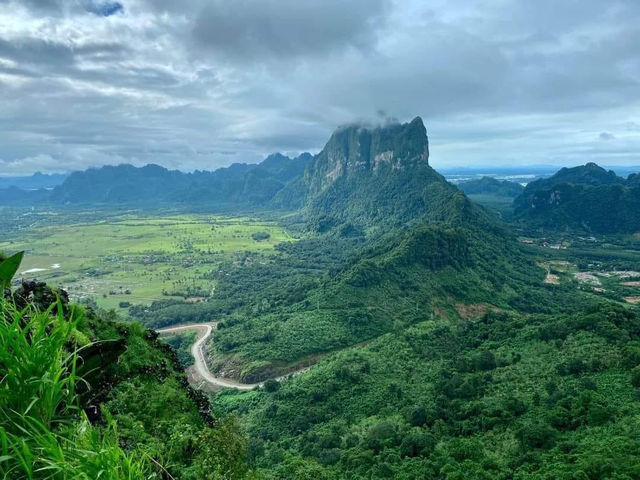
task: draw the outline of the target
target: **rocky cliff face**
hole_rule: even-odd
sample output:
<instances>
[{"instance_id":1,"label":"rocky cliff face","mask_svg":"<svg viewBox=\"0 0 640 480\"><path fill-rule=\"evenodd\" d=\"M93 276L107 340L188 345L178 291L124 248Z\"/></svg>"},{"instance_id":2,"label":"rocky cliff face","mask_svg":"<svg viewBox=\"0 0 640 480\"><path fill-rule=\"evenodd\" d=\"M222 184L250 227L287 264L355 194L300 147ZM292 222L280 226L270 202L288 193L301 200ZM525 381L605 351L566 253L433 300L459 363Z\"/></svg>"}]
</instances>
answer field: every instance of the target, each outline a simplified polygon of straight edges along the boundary
<instances>
[{"instance_id":1,"label":"rocky cliff face","mask_svg":"<svg viewBox=\"0 0 640 480\"><path fill-rule=\"evenodd\" d=\"M405 171L420 165L428 165L429 154L427 133L421 118L417 116L411 123L397 124L370 129L359 126L351 126L339 129L332 136L323 149L312 161L305 173L304 181L312 195L323 191L340 178L358 175L374 174Z\"/></svg>"},{"instance_id":2,"label":"rocky cliff face","mask_svg":"<svg viewBox=\"0 0 640 480\"><path fill-rule=\"evenodd\" d=\"M477 217L477 211L463 194L429 166L429 152L427 132L421 118L417 117L409 123L373 128L351 126L339 129L332 135L322 151L309 162L302 177L279 192L277 200L287 208L300 208L309 225L317 225L318 231L325 231L340 225L349 224L367 232L380 232L415 221L445 222L459 224Z\"/></svg>"}]
</instances>

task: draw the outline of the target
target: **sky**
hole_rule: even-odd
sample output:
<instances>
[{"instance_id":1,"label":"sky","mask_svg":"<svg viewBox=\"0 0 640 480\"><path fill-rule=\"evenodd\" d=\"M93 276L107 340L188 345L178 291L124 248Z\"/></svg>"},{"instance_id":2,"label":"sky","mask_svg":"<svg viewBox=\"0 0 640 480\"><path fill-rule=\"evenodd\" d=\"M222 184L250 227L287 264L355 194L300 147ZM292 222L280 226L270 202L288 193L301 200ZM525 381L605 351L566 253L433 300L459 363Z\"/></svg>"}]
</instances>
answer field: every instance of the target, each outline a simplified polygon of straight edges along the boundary
<instances>
[{"instance_id":1,"label":"sky","mask_svg":"<svg viewBox=\"0 0 640 480\"><path fill-rule=\"evenodd\" d=\"M432 165L437 168L496 165L577 165L592 161L606 165L640 165L640 0L45 0L0 0L0 176L71 171L108 164L157 164L181 170L213 169L236 162L256 162L276 150L291 155L304 151L318 152L336 127L350 123L376 124L422 116L429 134Z\"/></svg>"}]
</instances>

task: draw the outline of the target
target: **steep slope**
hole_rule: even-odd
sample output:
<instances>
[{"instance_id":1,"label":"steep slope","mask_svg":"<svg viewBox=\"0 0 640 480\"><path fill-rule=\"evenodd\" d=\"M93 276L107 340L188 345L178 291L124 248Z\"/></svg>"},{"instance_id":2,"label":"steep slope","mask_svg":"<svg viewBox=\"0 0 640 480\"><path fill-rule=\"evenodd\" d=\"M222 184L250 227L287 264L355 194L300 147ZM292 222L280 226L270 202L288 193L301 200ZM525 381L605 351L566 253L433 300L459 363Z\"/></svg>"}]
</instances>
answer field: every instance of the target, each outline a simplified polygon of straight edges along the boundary
<instances>
[{"instance_id":1,"label":"steep slope","mask_svg":"<svg viewBox=\"0 0 640 480\"><path fill-rule=\"evenodd\" d=\"M462 192L448 183L428 165L428 140L420 118L408 123L369 130L359 126L338 130L306 169L301 184L305 205L302 210L309 235L303 240L280 248L281 253L266 265L234 265L223 271L217 280L216 297L206 305L193 307L194 317L180 315L183 320L201 319L207 315L226 315L214 339L215 347L211 352L215 369L248 382L263 380L315 355L363 342L438 312L456 317L469 305L474 309L526 307L539 308L539 287L544 274L533 263L521 258L517 243L495 218L469 201ZM152 309L148 316L153 323L172 317Z\"/></svg>"},{"instance_id":2,"label":"steep slope","mask_svg":"<svg viewBox=\"0 0 640 480\"><path fill-rule=\"evenodd\" d=\"M417 117L409 123L370 128L354 125L338 129L331 137L321 152L312 159L306 169L303 177L278 193L275 200L293 206L303 206L306 220L322 231L345 222L365 228L379 230L385 226L398 226L412 220L431 221L450 221L453 214L462 219L473 213L460 193L428 165L429 151L427 134L421 118Z\"/></svg>"},{"instance_id":3,"label":"steep slope","mask_svg":"<svg viewBox=\"0 0 640 480\"><path fill-rule=\"evenodd\" d=\"M245 442L232 420L212 417L206 396L190 388L174 351L154 333L134 323L123 323L68 303L66 292L50 290L44 283L23 282L14 292L4 291L0 301L0 369L3 373L0 394L0 453L0 475L4 478L60 478L89 479L98 478L142 480L151 478L210 479L242 479L247 469L244 464ZM7 268L0 268L3 277Z\"/></svg>"},{"instance_id":4,"label":"steep slope","mask_svg":"<svg viewBox=\"0 0 640 480\"><path fill-rule=\"evenodd\" d=\"M557 229L575 229L598 233L635 232L640 231L640 184L633 174L626 180L618 176L612 171L607 171L593 163L569 169L564 168L548 179L541 179L528 184L523 193L514 200L515 214L527 224L533 227L540 226Z\"/></svg>"}]
</instances>

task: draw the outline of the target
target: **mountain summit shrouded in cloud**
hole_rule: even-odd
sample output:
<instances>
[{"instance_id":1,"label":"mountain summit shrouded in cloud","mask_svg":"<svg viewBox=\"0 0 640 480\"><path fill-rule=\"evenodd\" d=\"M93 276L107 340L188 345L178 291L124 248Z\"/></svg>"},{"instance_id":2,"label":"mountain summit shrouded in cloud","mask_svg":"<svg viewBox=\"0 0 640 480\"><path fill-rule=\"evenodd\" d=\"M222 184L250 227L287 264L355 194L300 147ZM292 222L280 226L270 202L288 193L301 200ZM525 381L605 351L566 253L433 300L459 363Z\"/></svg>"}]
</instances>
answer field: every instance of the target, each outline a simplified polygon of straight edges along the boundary
<instances>
[{"instance_id":1,"label":"mountain summit shrouded in cloud","mask_svg":"<svg viewBox=\"0 0 640 480\"><path fill-rule=\"evenodd\" d=\"M513 0L488 4L480 0L445 2L374 0L309 0L186 1L154 0L0 0L0 132L0 176L81 170L91 166L156 163L175 170L213 169L236 162L255 162L272 152L318 152L335 125L379 120L381 112L405 122L420 113L429 125L433 140L432 161L434 166L541 164L556 165L594 163L624 165L639 163L638 126L640 122L639 3L634 0L565 2Z\"/></svg>"}]
</instances>

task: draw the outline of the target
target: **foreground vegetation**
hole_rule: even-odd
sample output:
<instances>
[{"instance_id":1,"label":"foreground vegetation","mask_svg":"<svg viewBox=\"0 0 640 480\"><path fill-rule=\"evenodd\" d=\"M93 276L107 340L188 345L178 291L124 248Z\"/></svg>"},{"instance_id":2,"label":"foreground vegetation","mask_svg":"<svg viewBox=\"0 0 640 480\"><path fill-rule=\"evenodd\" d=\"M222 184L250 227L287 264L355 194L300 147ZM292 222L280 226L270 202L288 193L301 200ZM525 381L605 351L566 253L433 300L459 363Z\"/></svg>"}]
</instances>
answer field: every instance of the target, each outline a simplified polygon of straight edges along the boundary
<instances>
[{"instance_id":1,"label":"foreground vegetation","mask_svg":"<svg viewBox=\"0 0 640 480\"><path fill-rule=\"evenodd\" d=\"M202 479L237 479L245 477L246 469L244 462L245 441L232 418L214 419L210 414L207 399L189 388L175 353L155 335L136 324L129 324L98 317L95 313L66 303L64 292L52 290L42 284L25 284L11 293L6 291L0 302L0 370L3 374L0 386L0 477L8 479L146 479L159 478ZM0 278L6 279L6 263L0 265Z\"/></svg>"}]
</instances>

